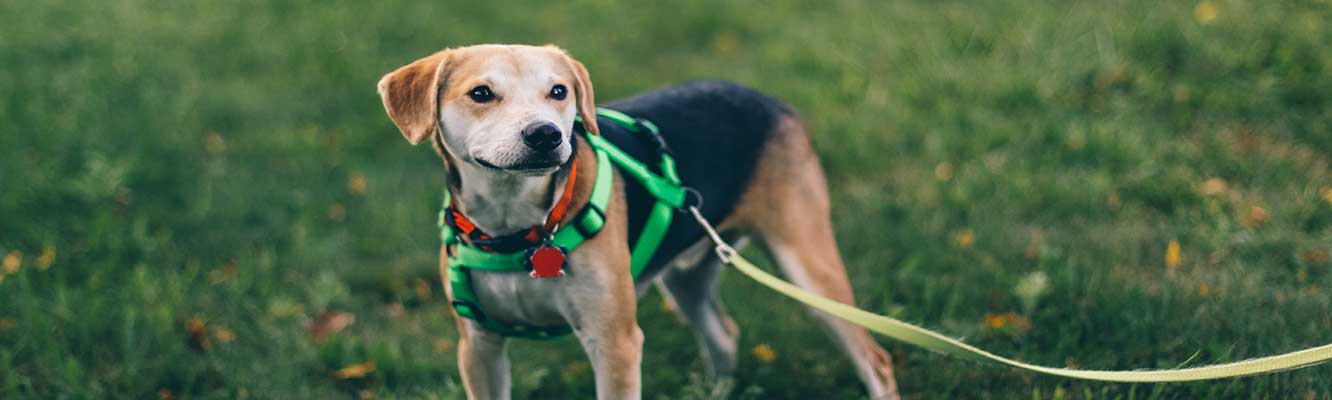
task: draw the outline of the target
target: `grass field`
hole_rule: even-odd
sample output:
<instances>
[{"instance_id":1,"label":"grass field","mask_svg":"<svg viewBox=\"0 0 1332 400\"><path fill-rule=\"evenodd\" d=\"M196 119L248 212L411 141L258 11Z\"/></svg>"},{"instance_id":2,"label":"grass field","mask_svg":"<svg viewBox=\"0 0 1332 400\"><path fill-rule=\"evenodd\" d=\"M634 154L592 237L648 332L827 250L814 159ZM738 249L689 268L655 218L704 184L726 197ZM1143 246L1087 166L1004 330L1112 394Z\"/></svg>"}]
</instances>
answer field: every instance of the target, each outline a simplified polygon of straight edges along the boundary
<instances>
[{"instance_id":1,"label":"grass field","mask_svg":"<svg viewBox=\"0 0 1332 400\"><path fill-rule=\"evenodd\" d=\"M1088 1L896 2L696 1L626 5L608 1L512 2L120 1L6 2L0 12L0 398L459 398L462 394L454 363L454 330L437 280L435 216L443 172L430 148L409 148L388 119L373 88L381 74L445 46L484 42L556 43L588 65L602 101L685 80L727 78L787 99L803 112L829 175L839 236L861 306L933 328L1002 354L1045 365L1100 369L1161 368L1232 361L1332 342L1332 8L1328 1ZM951 359L885 340L898 364L898 380L907 398L1332 398L1332 366L1275 375L1195 384L1135 385L1068 381ZM734 398L860 398L863 392L847 365L797 305L729 272L721 295L741 324L743 356ZM706 398L693 338L652 293L638 312L647 335L644 386L647 399ZM575 341L513 345L516 398L589 398L593 393L591 370Z\"/></svg>"}]
</instances>

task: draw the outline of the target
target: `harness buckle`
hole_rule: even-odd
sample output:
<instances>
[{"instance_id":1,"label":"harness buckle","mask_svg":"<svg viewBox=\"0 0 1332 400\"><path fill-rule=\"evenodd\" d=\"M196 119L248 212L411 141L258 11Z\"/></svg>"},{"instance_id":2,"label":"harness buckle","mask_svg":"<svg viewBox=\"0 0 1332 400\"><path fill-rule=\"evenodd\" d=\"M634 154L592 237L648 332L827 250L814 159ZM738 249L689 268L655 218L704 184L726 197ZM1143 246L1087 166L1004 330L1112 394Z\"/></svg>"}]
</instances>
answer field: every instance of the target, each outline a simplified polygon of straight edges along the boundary
<instances>
[{"instance_id":1,"label":"harness buckle","mask_svg":"<svg viewBox=\"0 0 1332 400\"><path fill-rule=\"evenodd\" d=\"M580 212L578 217L570 224L581 235L585 238L591 238L596 235L605 224L606 218L604 211L588 202ZM589 212L596 213L598 220L597 227L586 227L583 222L587 217Z\"/></svg>"}]
</instances>

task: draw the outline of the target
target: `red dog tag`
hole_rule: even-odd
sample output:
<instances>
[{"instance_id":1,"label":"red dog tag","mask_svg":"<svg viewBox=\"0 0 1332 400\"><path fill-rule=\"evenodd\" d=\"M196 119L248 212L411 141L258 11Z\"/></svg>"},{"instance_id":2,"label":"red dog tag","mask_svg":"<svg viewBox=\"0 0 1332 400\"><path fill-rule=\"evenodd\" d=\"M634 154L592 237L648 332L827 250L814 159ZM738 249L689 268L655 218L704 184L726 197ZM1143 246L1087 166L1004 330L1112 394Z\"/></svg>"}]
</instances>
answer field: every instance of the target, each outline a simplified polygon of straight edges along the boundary
<instances>
[{"instance_id":1,"label":"red dog tag","mask_svg":"<svg viewBox=\"0 0 1332 400\"><path fill-rule=\"evenodd\" d=\"M533 250L529 255L528 260L532 268L530 276L534 278L542 278L559 277L564 275L563 267L565 263L566 257L565 253L562 249L548 245L543 245Z\"/></svg>"}]
</instances>

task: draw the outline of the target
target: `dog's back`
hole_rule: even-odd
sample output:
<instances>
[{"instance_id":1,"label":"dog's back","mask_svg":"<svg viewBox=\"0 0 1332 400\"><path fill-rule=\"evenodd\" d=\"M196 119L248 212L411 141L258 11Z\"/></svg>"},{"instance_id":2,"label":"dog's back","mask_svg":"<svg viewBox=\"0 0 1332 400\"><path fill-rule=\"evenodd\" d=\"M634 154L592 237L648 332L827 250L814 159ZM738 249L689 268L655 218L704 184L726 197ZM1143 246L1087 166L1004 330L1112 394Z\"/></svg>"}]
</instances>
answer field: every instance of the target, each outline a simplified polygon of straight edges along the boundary
<instances>
[{"instance_id":1,"label":"dog's back","mask_svg":"<svg viewBox=\"0 0 1332 400\"><path fill-rule=\"evenodd\" d=\"M699 191L705 200L701 211L710 221L723 221L733 211L741 196L748 187L766 143L770 141L781 119L795 117L792 109L784 103L745 86L725 81L700 81L680 84L608 103L603 106L656 123L675 158L678 172L684 184ZM672 225L643 277L652 277L666 263L690 245L702 238L703 233L697 225L683 222ZM604 136L634 156L656 167L656 149L619 125L603 120L599 125ZM627 179L626 197L628 202L629 238L637 238L653 202L652 198L639 183Z\"/></svg>"}]
</instances>

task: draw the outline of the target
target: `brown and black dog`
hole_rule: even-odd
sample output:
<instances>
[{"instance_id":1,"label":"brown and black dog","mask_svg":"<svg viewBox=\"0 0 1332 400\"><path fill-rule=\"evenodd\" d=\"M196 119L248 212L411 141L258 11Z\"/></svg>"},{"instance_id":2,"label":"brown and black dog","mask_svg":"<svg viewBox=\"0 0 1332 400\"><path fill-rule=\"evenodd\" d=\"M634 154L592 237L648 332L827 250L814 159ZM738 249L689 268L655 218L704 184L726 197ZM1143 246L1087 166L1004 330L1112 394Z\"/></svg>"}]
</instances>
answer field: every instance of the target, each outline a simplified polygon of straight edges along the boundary
<instances>
[{"instance_id":1,"label":"brown and black dog","mask_svg":"<svg viewBox=\"0 0 1332 400\"><path fill-rule=\"evenodd\" d=\"M568 181L570 164L578 163L570 209L576 211L587 203L595 178L596 158L575 132L575 115L582 116L587 134L599 134L641 159L653 159L656 150L635 139L625 128L595 116L593 88L585 66L554 46L480 45L443 50L393 71L382 78L377 87L389 116L411 144L431 140L447 171L447 187L458 209L479 229L499 236L540 226ZM854 297L831 228L825 178L801 121L790 106L751 89L727 82L697 82L677 85L603 105L656 124L675 157L681 179L706 199L702 211L729 240L740 245L752 237L760 240L789 280L800 286L851 305ZM585 349L594 368L598 399L639 399L643 335L636 320L637 298L656 282L693 328L711 377L728 377L737 368L737 327L716 298L717 274L722 268L701 228L681 217L673 224L645 272L636 281L630 272L630 242L639 232L654 200L640 184L615 174L615 191L606 210L606 227L569 254L569 274L555 279L530 279L527 273L471 271L475 293L487 317L536 325L569 325ZM488 331L472 320L456 317L460 333L458 362L468 396L483 399L510 397L509 364L502 335ZM862 329L816 311L814 315L849 358L872 398L898 398L889 355ZM447 275L445 249L441 249L441 275Z\"/></svg>"}]
</instances>

